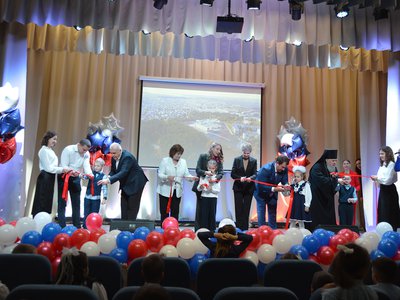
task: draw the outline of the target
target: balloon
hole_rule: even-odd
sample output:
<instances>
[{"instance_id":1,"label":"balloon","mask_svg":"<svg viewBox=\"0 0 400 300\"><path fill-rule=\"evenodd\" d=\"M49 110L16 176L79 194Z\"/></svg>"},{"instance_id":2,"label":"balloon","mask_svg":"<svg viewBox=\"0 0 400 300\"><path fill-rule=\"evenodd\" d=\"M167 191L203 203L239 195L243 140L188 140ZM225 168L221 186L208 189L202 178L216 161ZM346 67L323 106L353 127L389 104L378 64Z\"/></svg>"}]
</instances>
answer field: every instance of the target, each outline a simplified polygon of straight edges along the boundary
<instances>
[{"instance_id":1,"label":"balloon","mask_svg":"<svg viewBox=\"0 0 400 300\"><path fill-rule=\"evenodd\" d=\"M397 232L391 231L386 231L382 236L382 240L387 238L388 239L389 239L396 243L396 244L399 249L400 245L400 236Z\"/></svg>"},{"instance_id":2,"label":"balloon","mask_svg":"<svg viewBox=\"0 0 400 300\"><path fill-rule=\"evenodd\" d=\"M16 226L17 220L14 220L8 223L14 227Z\"/></svg>"},{"instance_id":3,"label":"balloon","mask_svg":"<svg viewBox=\"0 0 400 300\"><path fill-rule=\"evenodd\" d=\"M396 243L393 241L389 239L383 239L379 242L378 246L378 250L379 250L386 255L384 256L390 257L390 258L396 255L397 251L398 248Z\"/></svg>"},{"instance_id":4,"label":"balloon","mask_svg":"<svg viewBox=\"0 0 400 300\"><path fill-rule=\"evenodd\" d=\"M99 228L90 232L90 241L92 241L96 243L98 242L99 237L106 233L106 232L103 228Z\"/></svg>"},{"instance_id":5,"label":"balloon","mask_svg":"<svg viewBox=\"0 0 400 300\"><path fill-rule=\"evenodd\" d=\"M174 246L170 245L165 245L160 249L159 253L160 255L164 255L166 257L178 257L178 252L176 248Z\"/></svg>"},{"instance_id":6,"label":"balloon","mask_svg":"<svg viewBox=\"0 0 400 300\"><path fill-rule=\"evenodd\" d=\"M34 246L36 247L43 241L42 237L40 233L36 231L28 231L23 235L21 239L21 243L25 244L29 244Z\"/></svg>"},{"instance_id":7,"label":"balloon","mask_svg":"<svg viewBox=\"0 0 400 300\"><path fill-rule=\"evenodd\" d=\"M271 245L267 244L263 244L258 248L257 253L259 260L260 261L265 264L267 264L270 262L274 261L276 257L276 252L275 248Z\"/></svg>"},{"instance_id":8,"label":"balloon","mask_svg":"<svg viewBox=\"0 0 400 300\"><path fill-rule=\"evenodd\" d=\"M12 85L8 82L6 82L4 86L0 87L0 112L8 112L13 110L18 105L19 99L19 88L17 87L12 87Z\"/></svg>"},{"instance_id":9,"label":"balloon","mask_svg":"<svg viewBox=\"0 0 400 300\"><path fill-rule=\"evenodd\" d=\"M0 253L5 254L12 254L12 253L14 249L18 244L16 243L14 244L10 244L12 245L7 246L0 251Z\"/></svg>"},{"instance_id":10,"label":"balloon","mask_svg":"<svg viewBox=\"0 0 400 300\"><path fill-rule=\"evenodd\" d=\"M131 260L139 257L143 257L146 256L148 250L147 247L146 243L142 240L140 239L136 239L131 241L128 247L128 256Z\"/></svg>"},{"instance_id":11,"label":"balloon","mask_svg":"<svg viewBox=\"0 0 400 300\"><path fill-rule=\"evenodd\" d=\"M177 244L176 248L179 256L185 259L189 259L193 257L195 253L195 243L192 239L188 238L182 238Z\"/></svg>"},{"instance_id":12,"label":"balloon","mask_svg":"<svg viewBox=\"0 0 400 300\"><path fill-rule=\"evenodd\" d=\"M112 250L112 249L116 248L116 239L114 235L110 233L106 233L106 234L100 236L98 240L98 243L101 253L105 254L109 254Z\"/></svg>"},{"instance_id":13,"label":"balloon","mask_svg":"<svg viewBox=\"0 0 400 300\"><path fill-rule=\"evenodd\" d=\"M4 219L0 218L0 226L7 224L7 223Z\"/></svg>"},{"instance_id":14,"label":"balloon","mask_svg":"<svg viewBox=\"0 0 400 300\"><path fill-rule=\"evenodd\" d=\"M62 232L61 231L62 229L60 225L56 223L50 223L46 225L45 225L42 230L42 237L44 241L54 242L53 241L54 239L56 235L57 235Z\"/></svg>"},{"instance_id":15,"label":"balloon","mask_svg":"<svg viewBox=\"0 0 400 300\"><path fill-rule=\"evenodd\" d=\"M235 227L236 229L236 225L235 223L232 219L228 218L226 218L222 219L219 223L218 229L219 228L220 228L226 225L231 225Z\"/></svg>"},{"instance_id":16,"label":"balloon","mask_svg":"<svg viewBox=\"0 0 400 300\"><path fill-rule=\"evenodd\" d=\"M380 240L380 236L377 233L373 232L367 232L362 235L362 238L366 239L370 244L371 245L371 249L376 249Z\"/></svg>"},{"instance_id":17,"label":"balloon","mask_svg":"<svg viewBox=\"0 0 400 300\"><path fill-rule=\"evenodd\" d=\"M56 254L53 248L52 243L46 241L41 243L37 246L37 253L44 256L48 258L50 262L54 260L56 258Z\"/></svg>"},{"instance_id":18,"label":"balloon","mask_svg":"<svg viewBox=\"0 0 400 300\"><path fill-rule=\"evenodd\" d=\"M120 230L116 229L113 230L109 232L111 235L112 235L116 238L121 232Z\"/></svg>"},{"instance_id":19,"label":"balloon","mask_svg":"<svg viewBox=\"0 0 400 300\"><path fill-rule=\"evenodd\" d=\"M317 255L318 259L321 264L326 265L330 265L334 257L334 253L333 249L328 246L323 246L318 250Z\"/></svg>"},{"instance_id":20,"label":"balloon","mask_svg":"<svg viewBox=\"0 0 400 300\"><path fill-rule=\"evenodd\" d=\"M103 144L101 149L102 153L107 154L109 153L110 147L113 142L113 137L111 136L109 136L104 139Z\"/></svg>"},{"instance_id":21,"label":"balloon","mask_svg":"<svg viewBox=\"0 0 400 300\"><path fill-rule=\"evenodd\" d=\"M380 222L376 227L376 232L381 238L385 232L389 231L393 231L393 228L389 223L385 222Z\"/></svg>"},{"instance_id":22,"label":"balloon","mask_svg":"<svg viewBox=\"0 0 400 300\"><path fill-rule=\"evenodd\" d=\"M397 252L395 256L391 258L394 259L392 260L399 261L400 259L400 250L397 250Z\"/></svg>"},{"instance_id":23,"label":"balloon","mask_svg":"<svg viewBox=\"0 0 400 300\"><path fill-rule=\"evenodd\" d=\"M251 242L247 248L248 251L254 251L258 249L261 244L261 240L257 230L251 230L247 231L247 234L252 236L253 238L252 242Z\"/></svg>"},{"instance_id":24,"label":"balloon","mask_svg":"<svg viewBox=\"0 0 400 300\"><path fill-rule=\"evenodd\" d=\"M269 238L273 231L270 227L266 225L261 225L257 230L260 237L261 243L262 244L267 244L269 240Z\"/></svg>"},{"instance_id":25,"label":"balloon","mask_svg":"<svg viewBox=\"0 0 400 300\"><path fill-rule=\"evenodd\" d=\"M370 253L375 249L371 246L371 242L366 238L363 237L359 238L355 240L355 244L356 244L366 249L368 253Z\"/></svg>"},{"instance_id":26,"label":"balloon","mask_svg":"<svg viewBox=\"0 0 400 300\"><path fill-rule=\"evenodd\" d=\"M257 254L253 251L245 251L245 252L242 257L243 258L247 259L253 262L257 268L258 262L259 264L259 260Z\"/></svg>"},{"instance_id":27,"label":"balloon","mask_svg":"<svg viewBox=\"0 0 400 300\"><path fill-rule=\"evenodd\" d=\"M15 229L16 227L18 237L20 238L27 232L36 230L36 225L35 221L32 218L28 217L23 217L17 221L16 225Z\"/></svg>"},{"instance_id":28,"label":"balloon","mask_svg":"<svg viewBox=\"0 0 400 300\"><path fill-rule=\"evenodd\" d=\"M60 255L64 247L66 248L70 248L70 237L68 234L64 233L59 233L54 237L53 244L53 249L55 250L56 254Z\"/></svg>"},{"instance_id":29,"label":"balloon","mask_svg":"<svg viewBox=\"0 0 400 300\"><path fill-rule=\"evenodd\" d=\"M81 246L80 252L81 251L87 254L87 256L99 256L100 254L100 249L98 245L94 242L93 241L89 241L85 243Z\"/></svg>"},{"instance_id":30,"label":"balloon","mask_svg":"<svg viewBox=\"0 0 400 300\"><path fill-rule=\"evenodd\" d=\"M90 140L91 144L91 147L96 148L94 147L98 147L101 148L106 137L102 135L102 134L97 131L91 135L89 135L86 137Z\"/></svg>"},{"instance_id":31,"label":"balloon","mask_svg":"<svg viewBox=\"0 0 400 300\"><path fill-rule=\"evenodd\" d=\"M164 229L164 235L163 233L164 239L164 243L167 244L171 245L176 246L180 238L180 232L178 228L174 227L168 227Z\"/></svg>"},{"instance_id":32,"label":"balloon","mask_svg":"<svg viewBox=\"0 0 400 300\"><path fill-rule=\"evenodd\" d=\"M179 228L179 224L177 220L173 217L167 217L162 223L162 227L164 230L169 227L172 227Z\"/></svg>"},{"instance_id":33,"label":"balloon","mask_svg":"<svg viewBox=\"0 0 400 300\"><path fill-rule=\"evenodd\" d=\"M140 239L144 241L145 241L147 236L150 232L150 229L146 227L142 226L142 227L137 228L133 234L133 239Z\"/></svg>"},{"instance_id":34,"label":"balloon","mask_svg":"<svg viewBox=\"0 0 400 300\"><path fill-rule=\"evenodd\" d=\"M329 234L326 230L322 229L318 229L313 232L313 236L314 236L318 239L320 246L325 246L329 244L330 235Z\"/></svg>"},{"instance_id":35,"label":"balloon","mask_svg":"<svg viewBox=\"0 0 400 300\"><path fill-rule=\"evenodd\" d=\"M274 231L271 233L267 242L268 244L272 244L273 241L276 236L281 235L284 233L278 229L274 229L276 230L272 230Z\"/></svg>"},{"instance_id":36,"label":"balloon","mask_svg":"<svg viewBox=\"0 0 400 300\"><path fill-rule=\"evenodd\" d=\"M12 137L3 141L0 136L0 163L3 164L7 162L15 155L16 151L16 141L15 137Z\"/></svg>"},{"instance_id":37,"label":"balloon","mask_svg":"<svg viewBox=\"0 0 400 300\"><path fill-rule=\"evenodd\" d=\"M164 233L164 229L160 228L156 228L152 231L160 232L159 233L163 234Z\"/></svg>"},{"instance_id":38,"label":"balloon","mask_svg":"<svg viewBox=\"0 0 400 300\"><path fill-rule=\"evenodd\" d=\"M291 243L286 235L279 235L275 237L272 244L274 248L275 248L277 253L282 254L288 252L291 246Z\"/></svg>"},{"instance_id":39,"label":"balloon","mask_svg":"<svg viewBox=\"0 0 400 300\"><path fill-rule=\"evenodd\" d=\"M17 237L17 232L14 226L13 226L9 224L5 224L5 225L0 226L0 246L6 246L10 245L14 243Z\"/></svg>"},{"instance_id":40,"label":"balloon","mask_svg":"<svg viewBox=\"0 0 400 300\"><path fill-rule=\"evenodd\" d=\"M330 238L329 245L336 253L337 249L338 244L339 245L343 245L348 243L348 241L346 237L342 235L338 234Z\"/></svg>"},{"instance_id":41,"label":"balloon","mask_svg":"<svg viewBox=\"0 0 400 300\"><path fill-rule=\"evenodd\" d=\"M302 245L306 248L309 253L313 253L317 252L320 247L319 240L313 235L308 235L303 238Z\"/></svg>"},{"instance_id":42,"label":"balloon","mask_svg":"<svg viewBox=\"0 0 400 300\"><path fill-rule=\"evenodd\" d=\"M51 262L52 276L53 280L55 281L57 277L58 269L58 267L61 261L61 257L59 256L58 256Z\"/></svg>"},{"instance_id":43,"label":"balloon","mask_svg":"<svg viewBox=\"0 0 400 300\"><path fill-rule=\"evenodd\" d=\"M160 233L156 231L151 231L146 238L146 243L148 247L148 249L152 252L156 252L157 254L164 245L164 242L163 235ZM192 230L193 234L195 233ZM182 230L181 234L183 232Z\"/></svg>"},{"instance_id":44,"label":"balloon","mask_svg":"<svg viewBox=\"0 0 400 300\"><path fill-rule=\"evenodd\" d=\"M103 220L102 216L100 214L96 213L92 213L88 215L86 219L86 226L89 231L91 231L101 228Z\"/></svg>"},{"instance_id":45,"label":"balloon","mask_svg":"<svg viewBox=\"0 0 400 300\"><path fill-rule=\"evenodd\" d=\"M307 249L304 246L300 245L295 245L290 248L289 252L297 256L299 256L304 260L308 259L309 255L309 253Z\"/></svg>"},{"instance_id":46,"label":"balloon","mask_svg":"<svg viewBox=\"0 0 400 300\"><path fill-rule=\"evenodd\" d=\"M284 234L288 237L291 242L292 245L298 245L302 243L303 237L303 233L299 230L301 229L293 228L289 228Z\"/></svg>"},{"instance_id":47,"label":"balloon","mask_svg":"<svg viewBox=\"0 0 400 300\"><path fill-rule=\"evenodd\" d=\"M372 261L376 260L378 258L382 257L386 257L384 253L382 251L375 249L377 250L373 250L370 255Z\"/></svg>"},{"instance_id":48,"label":"balloon","mask_svg":"<svg viewBox=\"0 0 400 300\"><path fill-rule=\"evenodd\" d=\"M118 261L118 262L122 264L127 262L128 256L126 250L125 250L121 248L114 248L109 255L111 257Z\"/></svg>"},{"instance_id":49,"label":"balloon","mask_svg":"<svg viewBox=\"0 0 400 300\"><path fill-rule=\"evenodd\" d=\"M69 236L73 236L72 235L77 229L78 228L72 225L69 225L65 227L60 231L63 233L65 233L69 235Z\"/></svg>"},{"instance_id":50,"label":"balloon","mask_svg":"<svg viewBox=\"0 0 400 300\"><path fill-rule=\"evenodd\" d=\"M352 230L345 228L346 229L341 229L337 234L342 236L347 242L345 243L349 243L354 241L354 235Z\"/></svg>"},{"instance_id":51,"label":"balloon","mask_svg":"<svg viewBox=\"0 0 400 300\"><path fill-rule=\"evenodd\" d=\"M134 238L130 231L122 231L116 238L116 243L118 248L124 249L125 251L127 250L130 243Z\"/></svg>"},{"instance_id":52,"label":"balloon","mask_svg":"<svg viewBox=\"0 0 400 300\"><path fill-rule=\"evenodd\" d=\"M299 230L302 232L303 236L304 237L309 235L313 235L312 234L308 229L302 228Z\"/></svg>"},{"instance_id":53,"label":"balloon","mask_svg":"<svg viewBox=\"0 0 400 300\"><path fill-rule=\"evenodd\" d=\"M89 241L90 233L85 229L81 228L79 229L78 229L71 235L70 240L71 247L75 247L78 249L80 249L82 245L88 241Z\"/></svg>"},{"instance_id":54,"label":"balloon","mask_svg":"<svg viewBox=\"0 0 400 300\"><path fill-rule=\"evenodd\" d=\"M42 232L43 227L49 223L51 223L52 219L51 215L49 213L45 212L40 212L34 216L34 220L36 223L36 228L38 232Z\"/></svg>"},{"instance_id":55,"label":"balloon","mask_svg":"<svg viewBox=\"0 0 400 300\"><path fill-rule=\"evenodd\" d=\"M258 278L262 278L264 277L265 267L266 269L266 264L261 262L260 260L259 263L257 267Z\"/></svg>"},{"instance_id":56,"label":"balloon","mask_svg":"<svg viewBox=\"0 0 400 300\"><path fill-rule=\"evenodd\" d=\"M189 266L191 271L192 279L196 278L198 269L201 263L205 261L207 258L205 255L197 253L189 260Z\"/></svg>"},{"instance_id":57,"label":"balloon","mask_svg":"<svg viewBox=\"0 0 400 300\"><path fill-rule=\"evenodd\" d=\"M194 231L190 229L185 229L180 232L180 238L191 238L192 240L195 239L196 235Z\"/></svg>"},{"instance_id":58,"label":"balloon","mask_svg":"<svg viewBox=\"0 0 400 300\"><path fill-rule=\"evenodd\" d=\"M316 256L312 254L310 254L308 259L315 262L319 264L320 262L317 256Z\"/></svg>"},{"instance_id":59,"label":"balloon","mask_svg":"<svg viewBox=\"0 0 400 300\"><path fill-rule=\"evenodd\" d=\"M352 238L353 241L357 240L360 236L358 233L353 231L353 240Z\"/></svg>"},{"instance_id":60,"label":"balloon","mask_svg":"<svg viewBox=\"0 0 400 300\"><path fill-rule=\"evenodd\" d=\"M11 111L0 116L0 136L8 135L13 136L19 131L24 128L24 127L20 125L21 121L21 118L19 109L15 109Z\"/></svg>"}]
</instances>

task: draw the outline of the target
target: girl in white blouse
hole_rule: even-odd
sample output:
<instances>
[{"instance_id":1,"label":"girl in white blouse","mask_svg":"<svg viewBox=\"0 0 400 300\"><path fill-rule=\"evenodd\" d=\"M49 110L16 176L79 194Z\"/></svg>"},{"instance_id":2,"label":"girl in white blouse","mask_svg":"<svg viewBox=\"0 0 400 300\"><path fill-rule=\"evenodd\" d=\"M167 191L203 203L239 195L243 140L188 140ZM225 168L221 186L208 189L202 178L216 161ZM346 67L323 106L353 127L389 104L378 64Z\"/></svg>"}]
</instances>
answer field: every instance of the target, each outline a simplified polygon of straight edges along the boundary
<instances>
[{"instance_id":1,"label":"girl in white blouse","mask_svg":"<svg viewBox=\"0 0 400 300\"><path fill-rule=\"evenodd\" d=\"M387 146L383 146L380 150L379 154L380 160L380 167L378 170L377 175L371 176L371 179L375 181L379 185L380 189L378 201L378 222L387 222L392 225L394 231L400 227L400 219L399 196L396 187L394 183L397 182L397 174L394 169L395 164L393 150Z\"/></svg>"},{"instance_id":2,"label":"girl in white blouse","mask_svg":"<svg viewBox=\"0 0 400 300\"><path fill-rule=\"evenodd\" d=\"M161 223L169 216L167 209L169 199L171 195L170 212L171 216L178 220L179 214L179 209L181 198L183 191L182 183L184 178L191 181L198 180L198 178L190 174L187 165L186 160L181 157L185 149L180 144L175 144L170 148L168 157L163 158L159 166L158 173L158 181L157 192L159 196L160 205Z\"/></svg>"},{"instance_id":3,"label":"girl in white blouse","mask_svg":"<svg viewBox=\"0 0 400 300\"><path fill-rule=\"evenodd\" d=\"M33 217L38 213L43 211L44 212L51 213L53 198L54 189L55 175L69 171L69 168L59 167L58 158L55 153L53 149L57 142L57 136L55 132L51 131L47 131L43 137L41 144L42 146L38 153L39 159L39 163L40 173L37 179L36 187L32 212Z\"/></svg>"}]
</instances>

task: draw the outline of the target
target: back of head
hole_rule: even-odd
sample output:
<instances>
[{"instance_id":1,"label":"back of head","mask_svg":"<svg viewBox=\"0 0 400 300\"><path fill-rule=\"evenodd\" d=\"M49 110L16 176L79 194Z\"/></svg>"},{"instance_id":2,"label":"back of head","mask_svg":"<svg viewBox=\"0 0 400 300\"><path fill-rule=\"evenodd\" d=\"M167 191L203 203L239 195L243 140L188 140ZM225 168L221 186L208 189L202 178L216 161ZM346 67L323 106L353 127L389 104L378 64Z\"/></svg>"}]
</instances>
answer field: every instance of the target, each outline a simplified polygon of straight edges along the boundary
<instances>
[{"instance_id":1,"label":"back of head","mask_svg":"<svg viewBox=\"0 0 400 300\"><path fill-rule=\"evenodd\" d=\"M227 257L227 255L234 242L234 239L222 239L218 238L217 241L214 256L216 257L223 258ZM236 229L233 225L229 224L227 224L218 229L218 233L223 233L221 234L227 233L233 236L236 236Z\"/></svg>"},{"instance_id":2,"label":"back of head","mask_svg":"<svg viewBox=\"0 0 400 300\"><path fill-rule=\"evenodd\" d=\"M369 269L370 263L370 258L368 252L364 248L353 243L350 243L346 245L338 245L338 251L334 259L331 266L331 273L333 274L335 283L339 286L343 288L349 288L355 285L357 282L362 281L367 274Z\"/></svg>"},{"instance_id":3,"label":"back of head","mask_svg":"<svg viewBox=\"0 0 400 300\"><path fill-rule=\"evenodd\" d=\"M380 257L378 258L372 262L372 275L375 282L390 283L394 283L396 279L397 271L397 266L396 262L389 258L385 257Z\"/></svg>"},{"instance_id":4,"label":"back of head","mask_svg":"<svg viewBox=\"0 0 400 300\"><path fill-rule=\"evenodd\" d=\"M314 273L311 284L311 291L314 291L324 286L329 283L333 283L334 281L333 275L326 271L321 270L323 271L318 271Z\"/></svg>"},{"instance_id":5,"label":"back of head","mask_svg":"<svg viewBox=\"0 0 400 300\"><path fill-rule=\"evenodd\" d=\"M133 300L170 300L171 298L168 292L165 288L158 284L154 284L150 283L144 285L138 290L133 298Z\"/></svg>"},{"instance_id":6,"label":"back of head","mask_svg":"<svg viewBox=\"0 0 400 300\"><path fill-rule=\"evenodd\" d=\"M35 254L37 253L37 249L33 245L27 244L19 244L13 249L12 253L15 254Z\"/></svg>"},{"instance_id":7,"label":"back of head","mask_svg":"<svg viewBox=\"0 0 400 300\"><path fill-rule=\"evenodd\" d=\"M162 280L164 276L165 265L162 256L158 254L151 254L143 259L141 266L141 269L144 280L147 283L160 283Z\"/></svg>"},{"instance_id":8,"label":"back of head","mask_svg":"<svg viewBox=\"0 0 400 300\"><path fill-rule=\"evenodd\" d=\"M293 260L299 260L299 257L296 255L292 253L288 252L284 254L279 258L282 260L286 260L284 259L288 260L292 259Z\"/></svg>"},{"instance_id":9,"label":"back of head","mask_svg":"<svg viewBox=\"0 0 400 300\"><path fill-rule=\"evenodd\" d=\"M79 251L75 248L67 249L67 253L63 254L58 269L56 284L64 284L83 285L87 285L88 273L88 259L86 253Z\"/></svg>"}]
</instances>

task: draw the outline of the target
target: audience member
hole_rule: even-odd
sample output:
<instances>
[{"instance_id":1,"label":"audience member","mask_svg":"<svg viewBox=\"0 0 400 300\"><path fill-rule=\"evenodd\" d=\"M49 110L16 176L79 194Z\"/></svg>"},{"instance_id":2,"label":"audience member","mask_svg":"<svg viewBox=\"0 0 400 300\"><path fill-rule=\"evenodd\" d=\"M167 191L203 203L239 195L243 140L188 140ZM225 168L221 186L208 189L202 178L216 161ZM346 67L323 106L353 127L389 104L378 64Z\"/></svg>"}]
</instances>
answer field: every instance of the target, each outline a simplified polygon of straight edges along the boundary
<instances>
[{"instance_id":1,"label":"audience member","mask_svg":"<svg viewBox=\"0 0 400 300\"><path fill-rule=\"evenodd\" d=\"M299 256L298 256L295 254L288 252L284 254L279 258L282 260L300 260Z\"/></svg>"},{"instance_id":2,"label":"audience member","mask_svg":"<svg viewBox=\"0 0 400 300\"><path fill-rule=\"evenodd\" d=\"M164 277L165 265L162 256L158 254L151 254L143 259L141 266L141 272L145 282L146 283L160 284Z\"/></svg>"},{"instance_id":3,"label":"audience member","mask_svg":"<svg viewBox=\"0 0 400 300\"><path fill-rule=\"evenodd\" d=\"M133 298L133 300L170 300L171 298L168 292L165 288L158 284L153 284L149 283L149 284L144 285L138 290Z\"/></svg>"},{"instance_id":4,"label":"audience member","mask_svg":"<svg viewBox=\"0 0 400 300\"><path fill-rule=\"evenodd\" d=\"M370 286L375 290L384 294L392 300L400 300L400 287L394 284L396 278L397 272L397 266L396 262L389 258L385 257L380 257L372 262L372 279L377 284Z\"/></svg>"},{"instance_id":5,"label":"audience member","mask_svg":"<svg viewBox=\"0 0 400 300\"><path fill-rule=\"evenodd\" d=\"M9 293L9 290L7 286L0 281L0 300L5 300L7 297Z\"/></svg>"},{"instance_id":6,"label":"audience member","mask_svg":"<svg viewBox=\"0 0 400 300\"><path fill-rule=\"evenodd\" d=\"M333 276L329 272L322 270L314 273L311 284L311 292L313 292L321 288L330 288L335 286Z\"/></svg>"},{"instance_id":7,"label":"audience member","mask_svg":"<svg viewBox=\"0 0 400 300\"><path fill-rule=\"evenodd\" d=\"M37 252L37 248L32 245L28 244L19 244L13 249L12 254L36 254Z\"/></svg>"}]
</instances>

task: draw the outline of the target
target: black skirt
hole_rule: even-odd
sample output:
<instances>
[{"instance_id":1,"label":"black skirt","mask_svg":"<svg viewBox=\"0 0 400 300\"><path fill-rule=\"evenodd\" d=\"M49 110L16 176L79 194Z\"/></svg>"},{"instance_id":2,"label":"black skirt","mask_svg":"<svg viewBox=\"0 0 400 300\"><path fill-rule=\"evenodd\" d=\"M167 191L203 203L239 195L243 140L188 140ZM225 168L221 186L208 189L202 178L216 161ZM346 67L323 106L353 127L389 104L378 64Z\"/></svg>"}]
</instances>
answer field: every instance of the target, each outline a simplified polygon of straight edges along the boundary
<instances>
[{"instance_id":1,"label":"black skirt","mask_svg":"<svg viewBox=\"0 0 400 300\"><path fill-rule=\"evenodd\" d=\"M380 191L378 201L378 223L382 222L386 222L392 225L394 231L400 227L400 218L399 197L395 184L388 185L384 185L380 184Z\"/></svg>"},{"instance_id":2,"label":"black skirt","mask_svg":"<svg viewBox=\"0 0 400 300\"><path fill-rule=\"evenodd\" d=\"M43 211L44 212L51 213L53 200L54 186L55 178L55 174L49 173L42 170L37 178L36 187L32 211L32 215L34 216L38 213Z\"/></svg>"}]
</instances>

